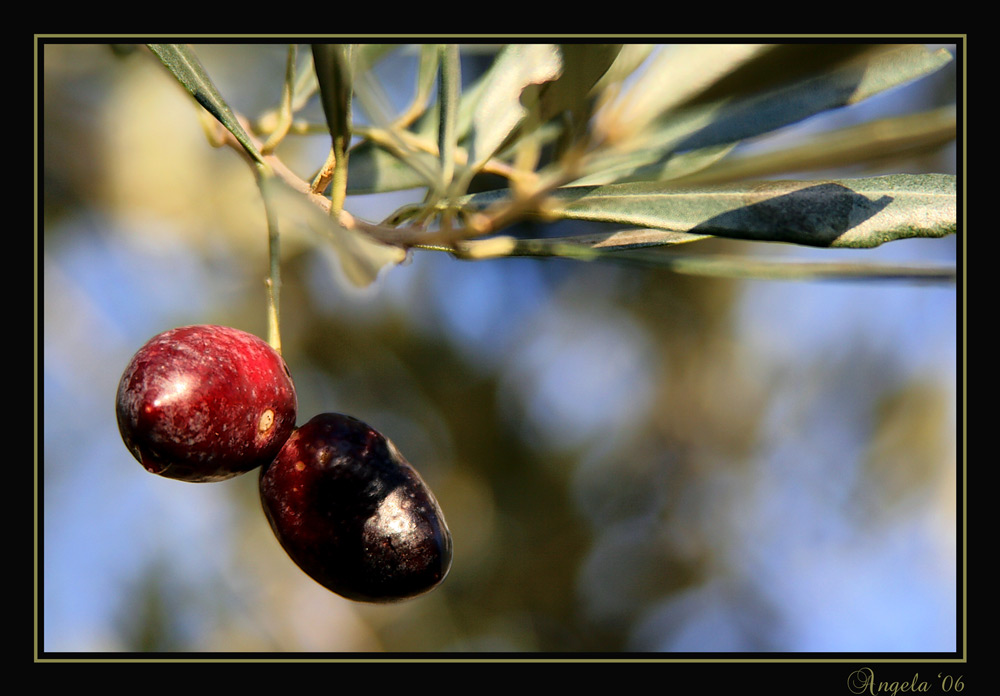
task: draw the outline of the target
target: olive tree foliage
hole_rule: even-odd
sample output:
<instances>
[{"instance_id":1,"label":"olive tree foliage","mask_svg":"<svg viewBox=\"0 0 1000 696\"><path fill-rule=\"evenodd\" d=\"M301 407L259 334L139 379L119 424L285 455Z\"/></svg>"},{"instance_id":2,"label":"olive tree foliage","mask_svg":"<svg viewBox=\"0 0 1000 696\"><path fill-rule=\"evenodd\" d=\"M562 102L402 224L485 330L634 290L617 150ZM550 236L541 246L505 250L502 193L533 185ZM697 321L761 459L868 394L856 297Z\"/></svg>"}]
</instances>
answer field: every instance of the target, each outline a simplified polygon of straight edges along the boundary
<instances>
[{"instance_id":1,"label":"olive tree foliage","mask_svg":"<svg viewBox=\"0 0 1000 696\"><path fill-rule=\"evenodd\" d=\"M806 263L677 251L697 248L698 240L720 238L832 248L869 248L905 238L946 236L957 232L956 181L952 174L895 174L862 178L810 179L807 174L939 146L956 138L955 106L865 122L822 134L805 143L745 155L736 147L827 111L849 106L937 71L954 59L947 50L915 45L676 45L667 50L640 44L533 44L497 46L490 67L463 85L460 45L289 45L281 101L266 114L236 114L189 45L152 44L148 47L216 121L212 137L243 152L255 171L267 212L270 238L271 341L278 343L279 221L291 205L336 248L349 278L363 285L414 250L438 251L471 260L526 256L618 261L716 277L787 279L859 278L955 282L955 268L833 262ZM419 57L412 103L397 114L374 70L381 58L396 50L417 50ZM405 205L378 222L360 219L343 208L347 196L417 189L426 191L420 203ZM281 159L280 144L288 138L328 133L330 155L310 172L293 172ZM568 220L590 221L587 234L553 235L548 224ZM318 99L324 121L304 117L304 108ZM803 175L795 179L769 178L790 172Z\"/></svg>"}]
</instances>

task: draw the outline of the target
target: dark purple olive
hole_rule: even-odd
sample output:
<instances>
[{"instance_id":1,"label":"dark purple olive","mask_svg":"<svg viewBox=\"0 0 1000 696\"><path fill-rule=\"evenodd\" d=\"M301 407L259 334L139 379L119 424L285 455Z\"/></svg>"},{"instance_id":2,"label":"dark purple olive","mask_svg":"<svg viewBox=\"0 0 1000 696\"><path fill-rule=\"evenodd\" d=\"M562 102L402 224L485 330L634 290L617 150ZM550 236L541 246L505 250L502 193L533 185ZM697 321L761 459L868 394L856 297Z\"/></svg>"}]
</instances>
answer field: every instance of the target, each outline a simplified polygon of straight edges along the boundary
<instances>
[{"instance_id":1,"label":"dark purple olive","mask_svg":"<svg viewBox=\"0 0 1000 696\"><path fill-rule=\"evenodd\" d=\"M260 471L260 494L266 516L283 549L302 570L326 588L349 599L371 602L390 602L420 595L439 585L450 569L453 542L437 500L417 472L384 436L360 420L342 414L326 413L316 416L292 434L274 461Z\"/></svg>"},{"instance_id":2,"label":"dark purple olive","mask_svg":"<svg viewBox=\"0 0 1000 696\"><path fill-rule=\"evenodd\" d=\"M271 462L295 427L297 407L296 391L281 356L265 342L254 335L228 327L201 325L173 329L155 336L136 353L123 374L117 391L116 412L120 432L126 446L147 471L169 478L199 482L224 480Z\"/></svg>"}]
</instances>

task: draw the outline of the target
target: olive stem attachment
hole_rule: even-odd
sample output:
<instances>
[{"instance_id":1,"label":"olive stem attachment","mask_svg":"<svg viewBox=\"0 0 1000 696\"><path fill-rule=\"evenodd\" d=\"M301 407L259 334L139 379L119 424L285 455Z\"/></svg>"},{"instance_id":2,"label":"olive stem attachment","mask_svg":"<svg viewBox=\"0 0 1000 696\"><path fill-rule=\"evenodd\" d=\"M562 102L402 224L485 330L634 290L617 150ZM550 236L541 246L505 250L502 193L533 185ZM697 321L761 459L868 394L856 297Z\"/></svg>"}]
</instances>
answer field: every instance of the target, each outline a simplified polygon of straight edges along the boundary
<instances>
[{"instance_id":1,"label":"olive stem attachment","mask_svg":"<svg viewBox=\"0 0 1000 696\"><path fill-rule=\"evenodd\" d=\"M268 234L269 273L265 283L267 294L267 321L268 327L267 340L270 345L279 355L281 354L280 321L280 238L277 217L275 212L271 194L271 185L274 180L274 171L265 163L255 165L256 179L264 205Z\"/></svg>"}]
</instances>

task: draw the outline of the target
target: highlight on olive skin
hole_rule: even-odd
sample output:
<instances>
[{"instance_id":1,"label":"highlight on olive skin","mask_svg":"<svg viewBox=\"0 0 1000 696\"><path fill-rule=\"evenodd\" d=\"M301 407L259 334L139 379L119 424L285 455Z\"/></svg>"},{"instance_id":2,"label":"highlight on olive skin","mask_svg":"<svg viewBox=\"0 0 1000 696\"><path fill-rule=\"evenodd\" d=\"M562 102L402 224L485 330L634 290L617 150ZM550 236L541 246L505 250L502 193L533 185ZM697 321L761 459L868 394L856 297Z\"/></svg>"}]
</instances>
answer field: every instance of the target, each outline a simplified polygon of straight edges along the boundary
<instances>
[{"instance_id":1,"label":"highlight on olive skin","mask_svg":"<svg viewBox=\"0 0 1000 696\"><path fill-rule=\"evenodd\" d=\"M194 482L222 481L271 462L295 427L298 396L282 357L262 339L234 328L209 325L198 325L171 329L152 338L133 357L124 372L117 391L116 412L119 431L127 448L147 471L169 478Z\"/></svg>"},{"instance_id":2,"label":"highlight on olive skin","mask_svg":"<svg viewBox=\"0 0 1000 696\"><path fill-rule=\"evenodd\" d=\"M332 592L353 600L371 602L391 602L418 596L436 587L448 574L452 557L452 538L439 505L429 487L387 438L357 418L335 413L322 413L294 431L274 461L260 469L260 495L266 517L283 549L303 571Z\"/></svg>"}]
</instances>

